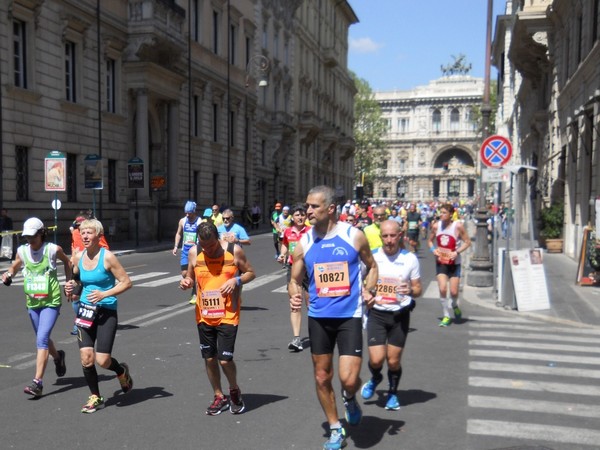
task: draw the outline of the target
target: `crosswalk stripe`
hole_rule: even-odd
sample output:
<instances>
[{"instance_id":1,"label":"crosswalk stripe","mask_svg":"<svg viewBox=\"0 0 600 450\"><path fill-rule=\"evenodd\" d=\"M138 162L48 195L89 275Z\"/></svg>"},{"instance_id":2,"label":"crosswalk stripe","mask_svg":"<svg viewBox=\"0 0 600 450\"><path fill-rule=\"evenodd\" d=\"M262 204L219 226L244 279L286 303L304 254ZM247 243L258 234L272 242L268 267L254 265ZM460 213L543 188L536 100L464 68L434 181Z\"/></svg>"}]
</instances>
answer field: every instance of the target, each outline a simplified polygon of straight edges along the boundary
<instances>
[{"instance_id":1,"label":"crosswalk stripe","mask_svg":"<svg viewBox=\"0 0 600 450\"><path fill-rule=\"evenodd\" d=\"M600 406L596 405L585 404L569 402L563 402L523 399L519 398L511 398L495 396L473 395L468 395L468 404L470 407L530 412L559 414L568 416L600 418Z\"/></svg>"},{"instance_id":2,"label":"crosswalk stripe","mask_svg":"<svg viewBox=\"0 0 600 450\"><path fill-rule=\"evenodd\" d=\"M539 331L559 333L567 335L600 335L600 329L580 328L571 328L561 327L563 328L541 325L517 325L519 324L511 325L501 325L494 323L480 323L470 322L469 324L470 328L485 329L491 328L493 329L508 330L531 331Z\"/></svg>"},{"instance_id":3,"label":"crosswalk stripe","mask_svg":"<svg viewBox=\"0 0 600 450\"><path fill-rule=\"evenodd\" d=\"M156 287L168 284L173 284L178 283L181 279L181 275L176 275L170 277L164 278L157 280L152 281L143 283L135 284L135 287ZM174 286L177 287L179 286Z\"/></svg>"},{"instance_id":4,"label":"crosswalk stripe","mask_svg":"<svg viewBox=\"0 0 600 450\"><path fill-rule=\"evenodd\" d=\"M134 281L151 278L168 274L170 272L147 272L149 273L144 273L136 275L130 276L130 280L133 282Z\"/></svg>"},{"instance_id":5,"label":"crosswalk stripe","mask_svg":"<svg viewBox=\"0 0 600 450\"><path fill-rule=\"evenodd\" d=\"M592 338L588 336L566 336L554 334L536 333L523 333L508 331L469 331L469 335L479 337L493 337L500 338L523 339L541 340L542 339L546 341L573 342L578 342L586 344L600 344L600 338Z\"/></svg>"},{"instance_id":6,"label":"crosswalk stripe","mask_svg":"<svg viewBox=\"0 0 600 450\"><path fill-rule=\"evenodd\" d=\"M270 292L277 293L283 293L287 294L288 292L288 290L287 285L285 285L279 288L275 289L272 291Z\"/></svg>"},{"instance_id":7,"label":"crosswalk stripe","mask_svg":"<svg viewBox=\"0 0 600 450\"><path fill-rule=\"evenodd\" d=\"M23 353L11 356L12 357L7 358L7 362L10 364L20 360L28 358L36 355L35 353L27 352L25 353Z\"/></svg>"},{"instance_id":8,"label":"crosswalk stripe","mask_svg":"<svg viewBox=\"0 0 600 450\"><path fill-rule=\"evenodd\" d=\"M532 441L548 441L575 444L597 446L600 441L600 431L588 429L560 426L551 426L529 423L525 423L501 421L474 419L470 419L467 425L467 432L471 434L501 436L513 439L524 439Z\"/></svg>"},{"instance_id":9,"label":"crosswalk stripe","mask_svg":"<svg viewBox=\"0 0 600 450\"><path fill-rule=\"evenodd\" d=\"M548 361L553 362L559 362L583 364L600 365L600 358L596 357L586 357L578 355L568 355L544 353L526 352L520 352L496 350L483 350L469 349L469 355L471 356L482 357L505 358Z\"/></svg>"},{"instance_id":10,"label":"crosswalk stripe","mask_svg":"<svg viewBox=\"0 0 600 450\"><path fill-rule=\"evenodd\" d=\"M564 367L536 365L530 364L503 363L471 361L468 366L472 370L500 372L507 372L537 374L560 376L567 376L600 379L600 370L595 370L589 369Z\"/></svg>"},{"instance_id":11,"label":"crosswalk stripe","mask_svg":"<svg viewBox=\"0 0 600 450\"><path fill-rule=\"evenodd\" d=\"M244 285L243 290L245 292L252 290L274 281L286 275L284 271L275 272L270 274L261 276Z\"/></svg>"},{"instance_id":12,"label":"crosswalk stripe","mask_svg":"<svg viewBox=\"0 0 600 450\"><path fill-rule=\"evenodd\" d=\"M469 341L469 345L480 346L488 346L514 348L527 349L542 350L565 351L583 353L600 353L600 348L575 345L548 344L537 342L522 342L493 340L473 339Z\"/></svg>"},{"instance_id":13,"label":"crosswalk stripe","mask_svg":"<svg viewBox=\"0 0 600 450\"><path fill-rule=\"evenodd\" d=\"M573 395L600 396L600 387L593 385L586 385L570 383L563 383L540 381L527 380L503 378L489 377L469 377L468 384L474 387L484 387L502 389L510 389L558 393L567 393Z\"/></svg>"},{"instance_id":14,"label":"crosswalk stripe","mask_svg":"<svg viewBox=\"0 0 600 450\"><path fill-rule=\"evenodd\" d=\"M469 315L470 326L474 325L478 322L488 322L496 324L505 323L511 324L516 323L524 324L526 323L531 324L540 323L531 320L524 317L512 316L508 317L498 316L473 316Z\"/></svg>"}]
</instances>

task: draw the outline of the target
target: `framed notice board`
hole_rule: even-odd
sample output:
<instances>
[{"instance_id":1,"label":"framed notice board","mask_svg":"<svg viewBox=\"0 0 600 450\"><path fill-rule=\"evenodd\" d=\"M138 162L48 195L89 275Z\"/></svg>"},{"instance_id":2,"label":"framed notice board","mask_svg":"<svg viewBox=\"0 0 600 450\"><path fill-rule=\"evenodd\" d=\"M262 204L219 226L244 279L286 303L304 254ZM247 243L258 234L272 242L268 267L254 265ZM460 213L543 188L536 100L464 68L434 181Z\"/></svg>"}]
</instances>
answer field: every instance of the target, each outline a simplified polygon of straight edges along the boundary
<instances>
[{"instance_id":1,"label":"framed notice board","mask_svg":"<svg viewBox=\"0 0 600 450\"><path fill-rule=\"evenodd\" d=\"M589 227L584 230L579 260L576 283L583 286L596 286L600 284L600 272L593 267L590 261L590 251L592 251L595 244L595 232Z\"/></svg>"}]
</instances>

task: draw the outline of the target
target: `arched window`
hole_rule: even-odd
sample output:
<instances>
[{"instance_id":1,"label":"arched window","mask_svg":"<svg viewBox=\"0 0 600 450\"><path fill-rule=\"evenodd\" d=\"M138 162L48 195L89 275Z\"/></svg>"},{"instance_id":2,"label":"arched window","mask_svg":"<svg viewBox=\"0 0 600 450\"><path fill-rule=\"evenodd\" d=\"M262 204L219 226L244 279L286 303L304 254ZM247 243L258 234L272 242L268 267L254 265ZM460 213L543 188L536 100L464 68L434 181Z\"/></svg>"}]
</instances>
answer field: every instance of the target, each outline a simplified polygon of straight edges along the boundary
<instances>
[{"instance_id":1,"label":"arched window","mask_svg":"<svg viewBox=\"0 0 600 450\"><path fill-rule=\"evenodd\" d=\"M441 112L437 109L433 111L432 120L432 127L434 132L440 132L441 130Z\"/></svg>"},{"instance_id":2,"label":"arched window","mask_svg":"<svg viewBox=\"0 0 600 450\"><path fill-rule=\"evenodd\" d=\"M460 122L460 114L458 109L454 108L451 112L450 119L450 129L453 131L457 131L459 130Z\"/></svg>"}]
</instances>

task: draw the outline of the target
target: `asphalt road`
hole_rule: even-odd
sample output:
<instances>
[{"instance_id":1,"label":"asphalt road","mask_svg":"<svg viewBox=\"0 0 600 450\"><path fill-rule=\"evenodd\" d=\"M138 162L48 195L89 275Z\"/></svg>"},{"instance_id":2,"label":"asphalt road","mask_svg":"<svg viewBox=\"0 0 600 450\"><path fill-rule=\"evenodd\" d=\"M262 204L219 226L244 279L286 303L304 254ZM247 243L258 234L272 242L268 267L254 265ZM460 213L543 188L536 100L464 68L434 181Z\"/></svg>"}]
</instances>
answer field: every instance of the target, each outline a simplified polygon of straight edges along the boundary
<instances>
[{"instance_id":1,"label":"asphalt road","mask_svg":"<svg viewBox=\"0 0 600 450\"><path fill-rule=\"evenodd\" d=\"M227 412L213 418L204 414L213 397L200 354L193 307L186 304L190 294L178 290L179 262L169 251L121 256L121 262L134 281L134 287L119 298L119 329L113 353L118 360L130 364L135 388L125 396L113 374L99 368L101 393L106 399L106 408L88 416L79 412L89 394L82 376L75 339L69 335L74 314L66 302L52 336L67 355L67 375L57 380L51 361L44 382L44 397L34 400L23 393L23 388L33 377L35 340L24 305L23 293L18 277L10 288L0 286L3 313L0 317L0 414L2 418L0 448L35 448L224 449L320 449L326 437L327 424L316 397L309 351L293 354L286 348L291 337L284 272L274 260L270 234L254 236L252 245L245 248L258 279L244 288L243 312L235 353L239 382L248 411L235 417ZM421 266L424 295L412 315L411 331L403 361L403 375L400 385L401 410L394 412L384 410L386 382L381 384L374 400L362 402L364 415L360 426L349 427L348 449L481 449L520 448L585 449L597 448L600 415L596 407L599 358L594 353L600 336L584 336L591 347L582 355L575 345L561 353L576 359L571 364L552 354L546 358L585 374L572 380L573 386L586 386L585 395L575 388L558 391L557 384L570 384L569 374L561 374L560 383L541 380L553 365L538 356L538 368L525 376L505 373L525 358L515 354L527 346L528 338L498 337L486 342L486 326L498 333L522 326L541 333L536 342L555 341L558 333L579 333L536 322L509 323L501 311L488 311L464 304L464 320L445 329L437 327L441 311L433 277L433 262L428 252L422 252ZM512 408L526 397L531 402L556 401L543 406ZM477 355L491 347L500 351L513 350L514 354L501 356ZM556 406L569 404L581 413L574 416ZM365 359L362 372L364 381L369 377ZM550 398L549 392L559 392L560 399ZM343 407L338 394L339 413L343 418ZM496 367L497 360L507 364ZM306 337L306 320L302 326Z\"/></svg>"}]
</instances>

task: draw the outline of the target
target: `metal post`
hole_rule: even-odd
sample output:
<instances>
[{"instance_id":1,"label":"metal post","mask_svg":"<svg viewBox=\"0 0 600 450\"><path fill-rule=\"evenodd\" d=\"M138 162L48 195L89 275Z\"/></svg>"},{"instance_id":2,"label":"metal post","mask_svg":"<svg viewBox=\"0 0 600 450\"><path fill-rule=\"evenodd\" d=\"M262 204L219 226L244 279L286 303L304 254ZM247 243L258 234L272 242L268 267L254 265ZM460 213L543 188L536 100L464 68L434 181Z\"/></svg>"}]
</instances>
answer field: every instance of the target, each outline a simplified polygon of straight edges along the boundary
<instances>
[{"instance_id":1,"label":"metal post","mask_svg":"<svg viewBox=\"0 0 600 450\"><path fill-rule=\"evenodd\" d=\"M489 250L487 240L487 212L485 202L485 191L484 184L482 180L482 162L480 162L480 184L478 204L478 208L475 217L477 221L476 237L475 242L475 253L471 260L471 271L468 276L467 283L469 286L480 287L491 287L493 284L493 275L491 271L493 265L490 259ZM482 137L484 141L490 134L489 128L491 111L490 100L490 78L491 40L492 22L493 0L488 0L486 36L485 65L483 102L481 108L483 133Z\"/></svg>"}]
</instances>

